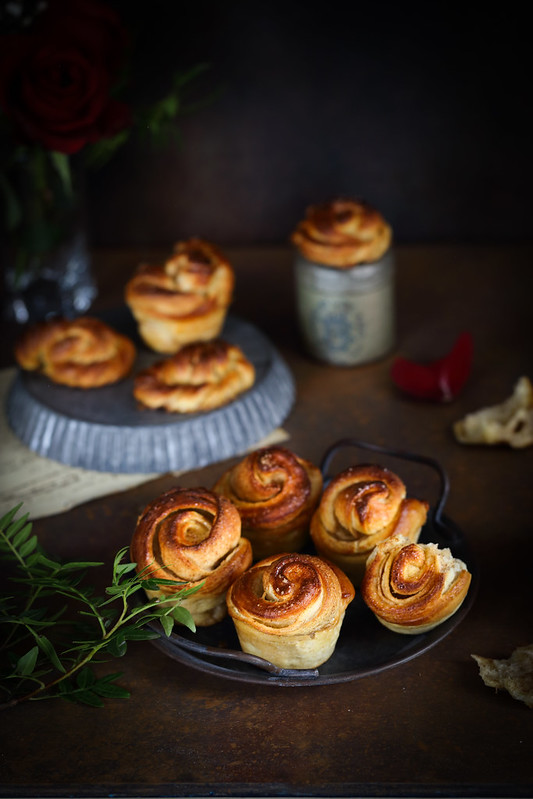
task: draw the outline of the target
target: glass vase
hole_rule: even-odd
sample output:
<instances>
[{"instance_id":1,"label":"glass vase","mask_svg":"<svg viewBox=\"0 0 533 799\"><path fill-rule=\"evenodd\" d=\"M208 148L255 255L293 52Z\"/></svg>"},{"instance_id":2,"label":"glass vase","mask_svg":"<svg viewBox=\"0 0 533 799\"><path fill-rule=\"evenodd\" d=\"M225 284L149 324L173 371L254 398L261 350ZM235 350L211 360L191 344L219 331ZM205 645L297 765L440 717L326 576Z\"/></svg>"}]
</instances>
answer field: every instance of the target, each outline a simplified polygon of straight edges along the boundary
<instances>
[{"instance_id":1,"label":"glass vase","mask_svg":"<svg viewBox=\"0 0 533 799\"><path fill-rule=\"evenodd\" d=\"M68 172L68 186L47 159L47 154L41 152L39 159L27 156L18 161L8 175L10 191L15 204L16 220L4 239L3 256L3 298L2 311L4 320L21 324L37 322L56 316L71 318L87 312L96 297L97 289L93 275L86 231L82 174L73 170Z\"/></svg>"}]
</instances>

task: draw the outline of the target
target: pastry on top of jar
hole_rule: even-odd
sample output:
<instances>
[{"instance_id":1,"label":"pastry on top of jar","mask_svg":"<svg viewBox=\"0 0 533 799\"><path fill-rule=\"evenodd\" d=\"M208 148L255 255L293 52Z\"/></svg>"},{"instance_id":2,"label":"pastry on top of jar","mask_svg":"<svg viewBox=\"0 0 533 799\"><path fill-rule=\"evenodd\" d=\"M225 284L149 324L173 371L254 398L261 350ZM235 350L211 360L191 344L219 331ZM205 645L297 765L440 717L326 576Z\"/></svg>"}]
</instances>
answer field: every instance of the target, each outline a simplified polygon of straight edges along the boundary
<instances>
[{"instance_id":1,"label":"pastry on top of jar","mask_svg":"<svg viewBox=\"0 0 533 799\"><path fill-rule=\"evenodd\" d=\"M346 198L337 198L331 201L313 205L307 208L305 218L301 220L291 235L291 241L305 258L314 262L338 268L348 268L358 264L378 261L390 248L392 241L392 229L380 212L362 200Z\"/></svg>"}]
</instances>

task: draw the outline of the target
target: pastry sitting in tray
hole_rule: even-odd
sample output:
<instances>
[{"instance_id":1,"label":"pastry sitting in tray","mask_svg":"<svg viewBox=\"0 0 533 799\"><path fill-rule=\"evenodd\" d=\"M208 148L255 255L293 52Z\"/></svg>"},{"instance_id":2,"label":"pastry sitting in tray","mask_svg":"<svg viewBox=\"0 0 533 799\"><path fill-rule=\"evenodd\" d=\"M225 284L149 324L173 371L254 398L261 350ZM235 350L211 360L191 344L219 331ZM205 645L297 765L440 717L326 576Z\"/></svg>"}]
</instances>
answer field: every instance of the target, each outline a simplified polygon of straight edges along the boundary
<instances>
[{"instance_id":1,"label":"pastry sitting in tray","mask_svg":"<svg viewBox=\"0 0 533 799\"><path fill-rule=\"evenodd\" d=\"M311 522L311 536L319 555L334 561L357 585L362 578L367 558L378 543L396 534L403 534L412 542L416 542L427 517L428 503L417 499L406 497L406 485L394 472L375 464L351 466L333 478L325 489L318 507Z\"/></svg>"},{"instance_id":2,"label":"pastry sitting in tray","mask_svg":"<svg viewBox=\"0 0 533 799\"><path fill-rule=\"evenodd\" d=\"M129 338L117 332L99 319L88 317L82 317L72 320L58 318L34 324L25 331L15 346L16 361L23 370L41 372L54 382L68 386L86 389L98 387L117 382L129 373L136 356L135 346Z\"/></svg>"},{"instance_id":3,"label":"pastry sitting in tray","mask_svg":"<svg viewBox=\"0 0 533 799\"><path fill-rule=\"evenodd\" d=\"M299 457L286 448L278 446L272 446L254 451L224 473L214 486L214 490L230 499L240 511L243 527L243 533L251 542L255 561L276 553L298 551L308 542L310 520L319 500L322 488L322 476L320 470L310 462Z\"/></svg>"},{"instance_id":4,"label":"pastry sitting in tray","mask_svg":"<svg viewBox=\"0 0 533 799\"><path fill-rule=\"evenodd\" d=\"M176 592L186 589L198 589L180 602L190 612L197 626L211 626L226 616L226 592L231 583L252 563L251 545L241 534L240 516L231 502L203 488L174 488L164 493L148 505L139 517L130 545L130 556L138 571L155 578L183 581L178 587L162 584L158 590L146 590L149 599L157 597L170 603Z\"/></svg>"},{"instance_id":5,"label":"pastry sitting in tray","mask_svg":"<svg viewBox=\"0 0 533 799\"><path fill-rule=\"evenodd\" d=\"M368 559L365 574L361 586L361 595L366 604L384 626L398 633L414 634L427 632L450 618L459 609L467 594L471 580L471 575L463 561L453 557L449 549L441 549L434 543L423 544L413 543L403 536L395 536L378 545Z\"/></svg>"},{"instance_id":6,"label":"pastry sitting in tray","mask_svg":"<svg viewBox=\"0 0 533 799\"><path fill-rule=\"evenodd\" d=\"M154 409L162 408L169 412L192 413L211 410L227 404L253 385L255 378L255 370L253 365L246 357L240 348L225 341L219 339L209 342L197 342L184 346L176 354L154 364L138 374L134 382L134 397L144 406Z\"/></svg>"},{"instance_id":7,"label":"pastry sitting in tray","mask_svg":"<svg viewBox=\"0 0 533 799\"><path fill-rule=\"evenodd\" d=\"M125 299L139 325L139 333L147 344L155 351L168 354L174 353L185 344L197 341L214 339L220 334L233 293L234 283L234 270L223 254L211 244L200 239L191 239L177 243L173 255L163 265L142 265L125 287Z\"/></svg>"},{"instance_id":8,"label":"pastry sitting in tray","mask_svg":"<svg viewBox=\"0 0 533 799\"><path fill-rule=\"evenodd\" d=\"M297 553L273 555L254 565L240 576L229 589L227 595L228 612L232 619L243 651L263 658L281 668L296 669L314 669L328 660L334 652L347 607L354 597L354 588L346 576L336 567L315 556Z\"/></svg>"}]
</instances>

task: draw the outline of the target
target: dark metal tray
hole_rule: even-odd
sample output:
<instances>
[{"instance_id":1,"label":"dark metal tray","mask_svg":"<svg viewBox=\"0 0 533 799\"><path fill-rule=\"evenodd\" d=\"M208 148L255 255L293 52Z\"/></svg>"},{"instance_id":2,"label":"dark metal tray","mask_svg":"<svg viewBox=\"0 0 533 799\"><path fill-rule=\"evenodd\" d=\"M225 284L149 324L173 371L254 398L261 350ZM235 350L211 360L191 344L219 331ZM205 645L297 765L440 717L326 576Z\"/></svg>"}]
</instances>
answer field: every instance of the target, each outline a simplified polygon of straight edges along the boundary
<instances>
[{"instance_id":1,"label":"dark metal tray","mask_svg":"<svg viewBox=\"0 0 533 799\"><path fill-rule=\"evenodd\" d=\"M439 480L439 496L422 531L420 542L432 542L451 549L453 555L466 563L473 577L467 597L457 612L443 624L426 633L415 635L403 635L392 632L379 623L363 601L358 590L354 600L348 607L334 654L325 664L314 670L294 670L280 669L258 657L247 655L241 651L232 620L228 617L212 627L197 629L196 634L184 629L180 634L173 632L168 638L164 634L153 641L153 645L177 661L198 670L221 677L248 683L289 687L320 685L347 682L373 674L398 665L419 656L446 638L464 618L474 602L478 583L478 573L465 536L456 524L444 514L443 510L449 490L448 478L441 465L433 459L407 452L389 449L352 439L344 439L330 446L322 459L321 468L326 483L332 460L339 451L347 447L355 447L422 464L433 469ZM159 624L153 627L160 631Z\"/></svg>"}]
</instances>

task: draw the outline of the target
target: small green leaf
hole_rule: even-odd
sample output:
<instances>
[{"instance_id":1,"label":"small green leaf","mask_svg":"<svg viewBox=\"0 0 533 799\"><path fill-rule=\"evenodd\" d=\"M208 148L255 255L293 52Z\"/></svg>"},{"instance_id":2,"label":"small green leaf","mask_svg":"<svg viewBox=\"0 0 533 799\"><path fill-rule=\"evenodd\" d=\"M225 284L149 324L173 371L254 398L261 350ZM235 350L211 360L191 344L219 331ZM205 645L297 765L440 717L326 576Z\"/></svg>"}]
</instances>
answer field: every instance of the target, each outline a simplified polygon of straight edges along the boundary
<instances>
[{"instance_id":1,"label":"small green leaf","mask_svg":"<svg viewBox=\"0 0 533 799\"><path fill-rule=\"evenodd\" d=\"M65 677L62 681L58 683L58 693L61 695L71 694L75 689L71 680Z\"/></svg>"},{"instance_id":2,"label":"small green leaf","mask_svg":"<svg viewBox=\"0 0 533 799\"><path fill-rule=\"evenodd\" d=\"M161 616L159 620L167 638L171 635L174 625L174 620L170 615Z\"/></svg>"},{"instance_id":3,"label":"small green leaf","mask_svg":"<svg viewBox=\"0 0 533 799\"><path fill-rule=\"evenodd\" d=\"M105 590L105 592L108 596L115 597L123 594L123 590L122 586L118 585L114 585L108 586Z\"/></svg>"},{"instance_id":4,"label":"small green leaf","mask_svg":"<svg viewBox=\"0 0 533 799\"><path fill-rule=\"evenodd\" d=\"M93 707L103 707L104 704L101 698L93 691L77 691L72 697L73 700Z\"/></svg>"},{"instance_id":5,"label":"small green leaf","mask_svg":"<svg viewBox=\"0 0 533 799\"><path fill-rule=\"evenodd\" d=\"M118 149L127 141L130 135L130 131L126 129L113 136L105 139L101 139L89 145L85 148L84 155L86 164L90 167L95 168L101 167L107 163Z\"/></svg>"},{"instance_id":6,"label":"small green leaf","mask_svg":"<svg viewBox=\"0 0 533 799\"><path fill-rule=\"evenodd\" d=\"M100 696L108 698L129 698L131 694L128 690L114 682L114 678L122 675L109 675L99 680L93 685L92 690Z\"/></svg>"},{"instance_id":7,"label":"small green leaf","mask_svg":"<svg viewBox=\"0 0 533 799\"><path fill-rule=\"evenodd\" d=\"M20 556L24 558L31 554L35 550L37 546L37 536L34 535L24 542L19 548L19 552Z\"/></svg>"},{"instance_id":8,"label":"small green leaf","mask_svg":"<svg viewBox=\"0 0 533 799\"><path fill-rule=\"evenodd\" d=\"M0 520L0 529L5 530L10 524L12 520L16 515L22 506L23 503L20 503L6 513Z\"/></svg>"},{"instance_id":9,"label":"small green leaf","mask_svg":"<svg viewBox=\"0 0 533 799\"><path fill-rule=\"evenodd\" d=\"M107 651L115 657L121 657L125 655L127 650L127 645L124 636L121 634L110 639L105 648Z\"/></svg>"},{"instance_id":10,"label":"small green leaf","mask_svg":"<svg viewBox=\"0 0 533 799\"><path fill-rule=\"evenodd\" d=\"M76 683L78 687L83 689L93 685L96 680L95 676L92 671L89 667L85 667L79 671L76 677Z\"/></svg>"},{"instance_id":11,"label":"small green leaf","mask_svg":"<svg viewBox=\"0 0 533 799\"><path fill-rule=\"evenodd\" d=\"M59 571L63 566L58 562L53 560L43 553L39 552L40 553L36 553L36 561L41 567L53 572Z\"/></svg>"},{"instance_id":12,"label":"small green leaf","mask_svg":"<svg viewBox=\"0 0 533 799\"><path fill-rule=\"evenodd\" d=\"M185 626L193 632L197 631L196 630L196 626L192 617L188 610L181 606L178 606L173 609L171 614L175 621Z\"/></svg>"},{"instance_id":13,"label":"small green leaf","mask_svg":"<svg viewBox=\"0 0 533 799\"><path fill-rule=\"evenodd\" d=\"M127 573L134 571L137 565L133 563L126 563L124 564L117 564L116 571L118 575L122 576Z\"/></svg>"},{"instance_id":14,"label":"small green leaf","mask_svg":"<svg viewBox=\"0 0 533 799\"><path fill-rule=\"evenodd\" d=\"M28 514L25 514L19 519L15 521L9 526L8 535L12 541L13 545L16 547L27 538L32 528L32 524L30 523L26 524L28 518Z\"/></svg>"},{"instance_id":15,"label":"small green leaf","mask_svg":"<svg viewBox=\"0 0 533 799\"><path fill-rule=\"evenodd\" d=\"M178 587L187 584L182 580L176 580L160 578L144 578L139 581L143 588L150 590L154 588L165 585Z\"/></svg>"},{"instance_id":16,"label":"small green leaf","mask_svg":"<svg viewBox=\"0 0 533 799\"><path fill-rule=\"evenodd\" d=\"M37 661L39 650L38 646L34 646L24 655L17 661L16 669L16 673L23 676L31 675L35 668Z\"/></svg>"},{"instance_id":17,"label":"small green leaf","mask_svg":"<svg viewBox=\"0 0 533 799\"><path fill-rule=\"evenodd\" d=\"M66 670L59 658L53 645L47 637L43 635L39 635L36 639L39 647L48 658L55 668L64 673Z\"/></svg>"},{"instance_id":18,"label":"small green leaf","mask_svg":"<svg viewBox=\"0 0 533 799\"><path fill-rule=\"evenodd\" d=\"M72 196L72 180L69 157L66 154L55 151L50 151L49 156L52 164L60 178L65 195L68 197Z\"/></svg>"},{"instance_id":19,"label":"small green leaf","mask_svg":"<svg viewBox=\"0 0 533 799\"><path fill-rule=\"evenodd\" d=\"M178 595L180 599L186 598L187 597L195 593L201 589L204 584L205 583L202 583L187 589L182 589L179 593Z\"/></svg>"},{"instance_id":20,"label":"small green leaf","mask_svg":"<svg viewBox=\"0 0 533 799\"><path fill-rule=\"evenodd\" d=\"M101 562L69 562L61 565L60 570L62 572L80 571L85 570L89 568L102 566L105 564Z\"/></svg>"},{"instance_id":21,"label":"small green leaf","mask_svg":"<svg viewBox=\"0 0 533 799\"><path fill-rule=\"evenodd\" d=\"M125 635L126 640L136 641L147 640L151 640L159 637L157 633L146 628L129 627L123 631Z\"/></svg>"}]
</instances>

